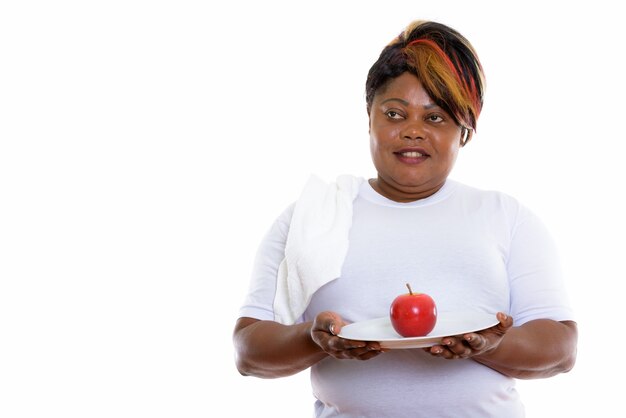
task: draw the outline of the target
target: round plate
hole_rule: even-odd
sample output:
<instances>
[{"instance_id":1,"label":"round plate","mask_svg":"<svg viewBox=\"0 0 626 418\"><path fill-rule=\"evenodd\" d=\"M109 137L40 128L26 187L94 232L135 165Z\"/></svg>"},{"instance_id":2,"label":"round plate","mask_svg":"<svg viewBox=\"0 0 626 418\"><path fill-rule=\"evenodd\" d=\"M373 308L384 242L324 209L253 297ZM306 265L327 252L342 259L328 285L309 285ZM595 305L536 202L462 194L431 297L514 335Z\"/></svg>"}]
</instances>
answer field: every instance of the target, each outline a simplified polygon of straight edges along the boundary
<instances>
[{"instance_id":1,"label":"round plate","mask_svg":"<svg viewBox=\"0 0 626 418\"><path fill-rule=\"evenodd\" d=\"M378 341L383 348L395 349L400 348L414 348L429 347L440 343L441 339L448 336L460 335L485 329L493 326L499 323L495 314L480 312L439 312L435 327L428 335L421 337L402 337L393 329L389 317L383 317L351 324L344 326L339 334L340 337L353 340L366 341Z\"/></svg>"}]
</instances>

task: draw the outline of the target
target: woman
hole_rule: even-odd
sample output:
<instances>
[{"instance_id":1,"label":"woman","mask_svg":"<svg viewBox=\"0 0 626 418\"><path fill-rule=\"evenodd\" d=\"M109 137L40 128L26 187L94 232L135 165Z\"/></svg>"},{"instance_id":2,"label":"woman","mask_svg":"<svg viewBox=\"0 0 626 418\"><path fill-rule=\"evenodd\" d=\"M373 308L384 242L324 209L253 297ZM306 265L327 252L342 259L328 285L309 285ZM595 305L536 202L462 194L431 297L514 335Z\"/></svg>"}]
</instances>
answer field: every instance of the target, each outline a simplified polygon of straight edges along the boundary
<instances>
[{"instance_id":1,"label":"woman","mask_svg":"<svg viewBox=\"0 0 626 418\"><path fill-rule=\"evenodd\" d=\"M415 21L385 48L367 76L366 94L371 154L378 176L368 181L344 176L326 187L314 179L306 186L300 199L278 218L260 246L249 293L234 330L237 369L244 375L273 378L291 375L310 368L317 417L523 417L525 412L515 388L515 379L545 378L571 370L575 361L577 329L565 292L553 243L541 221L515 199L503 193L479 190L448 179L459 151L472 138L482 105L484 83L481 65L470 43L456 31L437 22ZM466 311L493 313L499 324L484 330L446 337L430 348L384 350L377 341L355 341L339 337L346 324L389 315L390 302L401 292L405 282L435 298L439 312Z\"/></svg>"}]
</instances>

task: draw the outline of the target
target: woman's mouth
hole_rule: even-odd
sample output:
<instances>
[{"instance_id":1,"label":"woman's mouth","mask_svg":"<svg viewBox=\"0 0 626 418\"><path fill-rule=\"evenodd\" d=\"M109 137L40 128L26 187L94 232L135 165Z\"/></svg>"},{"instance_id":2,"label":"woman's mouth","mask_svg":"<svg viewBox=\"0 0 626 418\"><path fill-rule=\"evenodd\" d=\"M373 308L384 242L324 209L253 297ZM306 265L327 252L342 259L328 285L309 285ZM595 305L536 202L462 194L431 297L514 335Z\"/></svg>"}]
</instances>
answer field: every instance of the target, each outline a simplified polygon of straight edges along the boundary
<instances>
[{"instance_id":1,"label":"woman's mouth","mask_svg":"<svg viewBox=\"0 0 626 418\"><path fill-rule=\"evenodd\" d=\"M404 163L409 164L417 164L421 163L426 160L429 156L424 150L418 149L420 150L401 150L394 153L399 160Z\"/></svg>"},{"instance_id":2,"label":"woman's mouth","mask_svg":"<svg viewBox=\"0 0 626 418\"><path fill-rule=\"evenodd\" d=\"M410 157L414 158L423 156L423 154L419 152L415 151L410 151L408 152L404 152L400 153L401 156L406 157Z\"/></svg>"}]
</instances>

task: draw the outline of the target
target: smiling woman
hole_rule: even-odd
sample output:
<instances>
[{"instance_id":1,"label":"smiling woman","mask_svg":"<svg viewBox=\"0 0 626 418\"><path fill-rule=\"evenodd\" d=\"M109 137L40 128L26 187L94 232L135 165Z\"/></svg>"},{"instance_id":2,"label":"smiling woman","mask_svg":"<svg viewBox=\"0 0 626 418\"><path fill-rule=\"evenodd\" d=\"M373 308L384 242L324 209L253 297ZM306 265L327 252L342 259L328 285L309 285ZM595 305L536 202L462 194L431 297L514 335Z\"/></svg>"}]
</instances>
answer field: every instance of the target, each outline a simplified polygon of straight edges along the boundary
<instances>
[{"instance_id":1,"label":"smiling woman","mask_svg":"<svg viewBox=\"0 0 626 418\"><path fill-rule=\"evenodd\" d=\"M370 126L370 144L373 161L379 176L369 182L373 188L382 195L394 201L407 202L430 196L442 187L453 167L466 130L457 123L452 116L432 100L418 77L407 72L390 81L374 98L369 114Z\"/></svg>"},{"instance_id":2,"label":"smiling woman","mask_svg":"<svg viewBox=\"0 0 626 418\"><path fill-rule=\"evenodd\" d=\"M384 49L367 76L366 91L371 157L378 176L368 180L351 176L340 176L336 183L326 184L313 176L298 199L277 218L259 248L247 297L240 310L233 334L237 368L242 375L276 379L310 369L317 417L413 416L416 409L424 416L438 417L457 416L460 410L464 417L523 417L525 409L516 390L516 379L546 378L571 370L576 358L577 328L560 271L558 256L552 238L539 218L516 199L502 192L481 190L449 179L459 153L472 137L482 108L484 84L482 66L471 44L455 30L438 22L414 21ZM386 349L376 335L364 340L343 338L341 331L345 325L388 316L390 305L409 277L416 288L434 298L438 312L489 315L495 325L439 338L426 348Z\"/></svg>"},{"instance_id":3,"label":"smiling woman","mask_svg":"<svg viewBox=\"0 0 626 418\"><path fill-rule=\"evenodd\" d=\"M398 37L383 50L379 59L371 68L366 81L366 99L370 125L371 150L374 164L378 172L378 178L371 183L375 190L392 200L401 201L411 201L429 196L442 187L455 163L459 147L464 145L471 139L483 103L484 79L482 67L471 44L456 31L450 28L443 29L438 23L415 21Z\"/></svg>"}]
</instances>

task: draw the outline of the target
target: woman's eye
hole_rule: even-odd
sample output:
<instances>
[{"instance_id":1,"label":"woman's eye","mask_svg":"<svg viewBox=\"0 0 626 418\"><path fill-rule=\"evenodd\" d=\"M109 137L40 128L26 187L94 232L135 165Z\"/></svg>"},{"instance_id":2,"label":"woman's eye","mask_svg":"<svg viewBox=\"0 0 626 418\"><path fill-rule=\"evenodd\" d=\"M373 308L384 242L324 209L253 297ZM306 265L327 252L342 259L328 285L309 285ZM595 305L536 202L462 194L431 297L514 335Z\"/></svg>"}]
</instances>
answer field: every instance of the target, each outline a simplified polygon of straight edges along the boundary
<instances>
[{"instance_id":1,"label":"woman's eye","mask_svg":"<svg viewBox=\"0 0 626 418\"><path fill-rule=\"evenodd\" d=\"M443 121L443 118L439 115L430 115L429 117L428 115L428 120L432 122L439 122Z\"/></svg>"},{"instance_id":2,"label":"woman's eye","mask_svg":"<svg viewBox=\"0 0 626 418\"><path fill-rule=\"evenodd\" d=\"M399 113L398 112L393 110L390 110L386 112L387 117L388 117L391 119L400 119L404 117Z\"/></svg>"}]
</instances>

